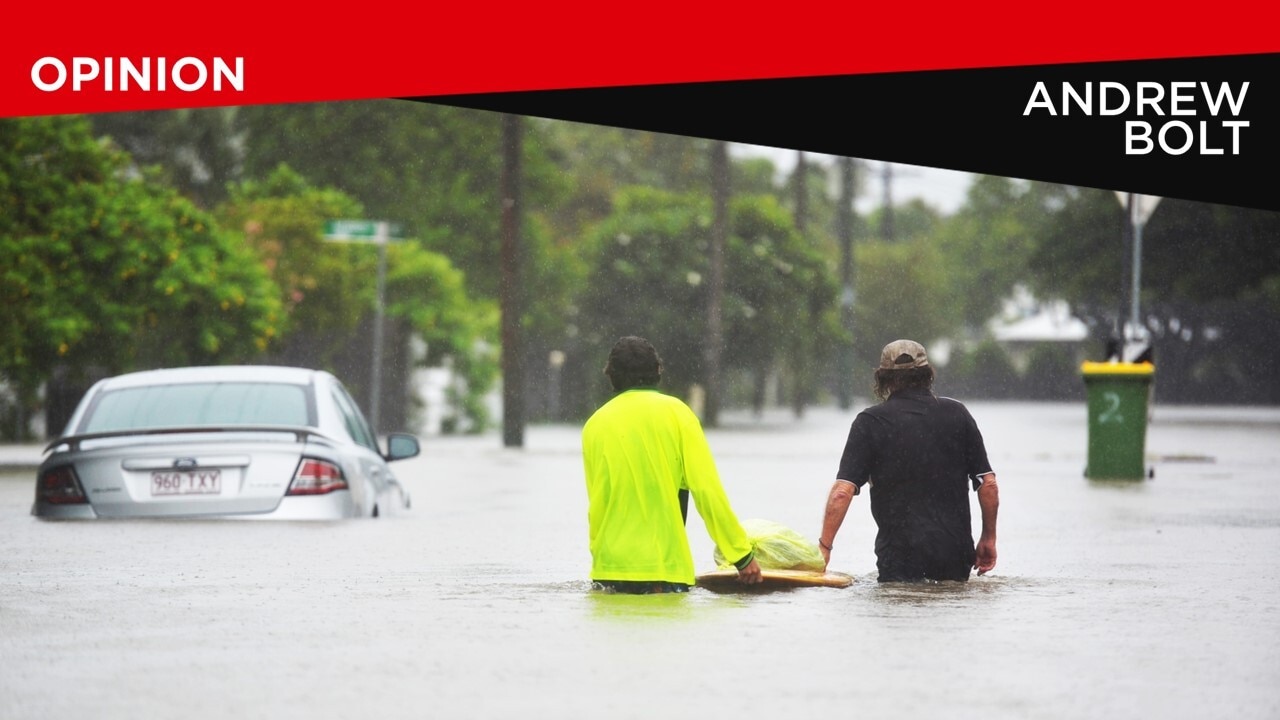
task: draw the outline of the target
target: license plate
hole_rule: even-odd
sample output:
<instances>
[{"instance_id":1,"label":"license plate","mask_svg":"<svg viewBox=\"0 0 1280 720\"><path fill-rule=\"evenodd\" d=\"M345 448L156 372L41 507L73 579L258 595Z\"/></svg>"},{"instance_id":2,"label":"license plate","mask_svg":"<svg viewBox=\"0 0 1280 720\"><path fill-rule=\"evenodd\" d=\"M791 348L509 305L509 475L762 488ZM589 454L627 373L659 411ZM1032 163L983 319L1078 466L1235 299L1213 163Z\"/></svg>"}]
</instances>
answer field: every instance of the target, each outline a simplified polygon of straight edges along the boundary
<instances>
[{"instance_id":1,"label":"license plate","mask_svg":"<svg viewBox=\"0 0 1280 720\"><path fill-rule=\"evenodd\" d=\"M201 470L153 472L151 476L151 492L153 496L162 495L221 494L221 471L217 469Z\"/></svg>"}]
</instances>

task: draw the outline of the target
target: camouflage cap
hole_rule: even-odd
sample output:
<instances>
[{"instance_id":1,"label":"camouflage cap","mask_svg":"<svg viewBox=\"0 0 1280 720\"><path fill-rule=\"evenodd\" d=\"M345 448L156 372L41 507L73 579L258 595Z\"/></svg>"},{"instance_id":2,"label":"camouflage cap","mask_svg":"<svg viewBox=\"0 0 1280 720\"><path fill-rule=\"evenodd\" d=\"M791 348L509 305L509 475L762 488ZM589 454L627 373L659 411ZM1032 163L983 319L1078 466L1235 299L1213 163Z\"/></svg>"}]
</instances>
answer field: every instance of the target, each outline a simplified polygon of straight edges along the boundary
<instances>
[{"instance_id":1,"label":"camouflage cap","mask_svg":"<svg viewBox=\"0 0 1280 720\"><path fill-rule=\"evenodd\" d=\"M879 369L894 370L903 370L924 367L929 365L927 355L924 347L916 342L904 339L899 339L888 344L882 349Z\"/></svg>"}]
</instances>

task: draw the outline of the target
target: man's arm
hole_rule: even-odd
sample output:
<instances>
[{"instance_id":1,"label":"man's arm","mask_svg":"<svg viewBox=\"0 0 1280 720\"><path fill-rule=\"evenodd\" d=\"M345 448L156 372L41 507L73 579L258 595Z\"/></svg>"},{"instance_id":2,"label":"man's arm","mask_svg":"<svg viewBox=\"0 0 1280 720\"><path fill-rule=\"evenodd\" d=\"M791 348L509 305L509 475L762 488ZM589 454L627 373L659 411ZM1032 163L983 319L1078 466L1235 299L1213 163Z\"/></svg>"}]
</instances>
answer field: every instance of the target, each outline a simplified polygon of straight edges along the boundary
<instances>
[{"instance_id":1,"label":"man's arm","mask_svg":"<svg viewBox=\"0 0 1280 720\"><path fill-rule=\"evenodd\" d=\"M695 415L690 411L686 411L682 431L682 449L685 484L708 533L724 557L732 559L738 572L738 580L746 584L755 584L762 582L762 569L754 557L754 548L731 506L721 481L705 435Z\"/></svg>"},{"instance_id":2,"label":"man's arm","mask_svg":"<svg viewBox=\"0 0 1280 720\"><path fill-rule=\"evenodd\" d=\"M981 511L982 525L981 535L976 548L975 567L978 571L978 575L982 575L994 568L997 559L996 542L996 530L999 495L996 474L992 472L983 476L982 483L977 490L978 499Z\"/></svg>"},{"instance_id":3,"label":"man's arm","mask_svg":"<svg viewBox=\"0 0 1280 720\"><path fill-rule=\"evenodd\" d=\"M830 561L830 554L834 544L834 540L844 520L853 497L859 493L858 486L851 482L844 480L836 480L830 490L825 510L822 531L819 537L819 547L824 559L824 568Z\"/></svg>"}]
</instances>

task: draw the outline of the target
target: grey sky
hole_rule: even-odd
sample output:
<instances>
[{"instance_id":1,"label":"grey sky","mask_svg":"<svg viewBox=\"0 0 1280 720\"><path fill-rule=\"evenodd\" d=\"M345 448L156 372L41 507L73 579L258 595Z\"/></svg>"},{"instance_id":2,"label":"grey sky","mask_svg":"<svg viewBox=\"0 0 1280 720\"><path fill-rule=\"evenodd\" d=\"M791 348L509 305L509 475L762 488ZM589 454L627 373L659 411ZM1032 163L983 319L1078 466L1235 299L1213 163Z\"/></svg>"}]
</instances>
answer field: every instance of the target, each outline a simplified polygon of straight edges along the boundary
<instances>
[{"instance_id":1,"label":"grey sky","mask_svg":"<svg viewBox=\"0 0 1280 720\"><path fill-rule=\"evenodd\" d=\"M913 165L890 163L889 189L893 204L899 204L918 197L947 215L953 212L963 203L972 177L971 173ZM780 172L789 173L794 167L797 151L792 149L750 145L735 143L730 147L735 156L748 157L757 156L772 159ZM861 213L873 210L883 203L885 187L883 171L885 164L877 161L867 161L873 174L865 183L861 194L856 200L856 207ZM806 157L809 161L829 165L835 156L807 152Z\"/></svg>"}]
</instances>

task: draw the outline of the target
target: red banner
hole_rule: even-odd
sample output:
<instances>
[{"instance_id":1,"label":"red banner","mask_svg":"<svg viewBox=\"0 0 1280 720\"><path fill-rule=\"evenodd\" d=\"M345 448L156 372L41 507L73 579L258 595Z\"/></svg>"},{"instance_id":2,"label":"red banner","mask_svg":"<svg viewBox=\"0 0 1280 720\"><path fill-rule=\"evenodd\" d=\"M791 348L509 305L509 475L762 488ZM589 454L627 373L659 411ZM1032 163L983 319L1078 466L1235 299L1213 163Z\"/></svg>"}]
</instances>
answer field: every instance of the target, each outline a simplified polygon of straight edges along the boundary
<instances>
[{"instance_id":1,"label":"red banner","mask_svg":"<svg viewBox=\"0 0 1280 720\"><path fill-rule=\"evenodd\" d=\"M1050 5L1021 2L892 4L848 3L804 4L789 11L724 3L662 2L612 5L595 2L452 4L369 3L297 6L238 0L216 4L132 3L25 3L7 7L5 41L0 47L0 116L140 110L696 82L1280 52L1274 3L1217 2L1210 11L1181 11L1168 4L1092 2Z\"/></svg>"}]
</instances>

